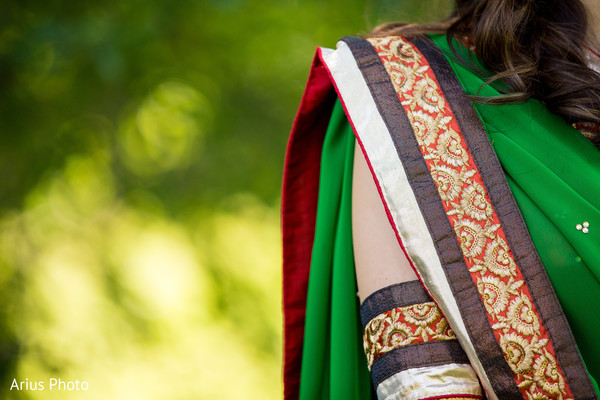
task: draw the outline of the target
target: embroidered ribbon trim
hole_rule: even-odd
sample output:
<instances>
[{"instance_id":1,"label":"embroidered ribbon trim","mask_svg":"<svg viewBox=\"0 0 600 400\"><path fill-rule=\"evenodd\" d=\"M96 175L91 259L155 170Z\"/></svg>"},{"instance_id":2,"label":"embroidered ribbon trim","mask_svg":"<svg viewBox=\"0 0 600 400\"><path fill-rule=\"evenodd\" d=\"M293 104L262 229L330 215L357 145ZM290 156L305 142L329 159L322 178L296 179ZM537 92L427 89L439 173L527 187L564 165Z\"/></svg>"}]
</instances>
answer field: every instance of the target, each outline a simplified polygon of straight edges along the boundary
<instances>
[{"instance_id":1,"label":"embroidered ribbon trim","mask_svg":"<svg viewBox=\"0 0 600 400\"><path fill-rule=\"evenodd\" d=\"M516 383L525 399L572 399L572 393L565 381L564 373L558 364L546 330L541 321L522 274L506 241L505 235L493 208L478 170L467 148L457 123L426 60L413 45L401 38L369 38L389 73L394 87L411 123L422 153L437 188L447 215L463 252L464 258L487 312L490 325L510 367Z\"/></svg>"},{"instance_id":2,"label":"embroidered ribbon trim","mask_svg":"<svg viewBox=\"0 0 600 400\"><path fill-rule=\"evenodd\" d=\"M409 345L437 340L448 340L456 338L446 319L434 302L428 302L402 307L398 307L380 314L367 323L363 337L364 348L370 370L377 358L395 349Z\"/></svg>"}]
</instances>

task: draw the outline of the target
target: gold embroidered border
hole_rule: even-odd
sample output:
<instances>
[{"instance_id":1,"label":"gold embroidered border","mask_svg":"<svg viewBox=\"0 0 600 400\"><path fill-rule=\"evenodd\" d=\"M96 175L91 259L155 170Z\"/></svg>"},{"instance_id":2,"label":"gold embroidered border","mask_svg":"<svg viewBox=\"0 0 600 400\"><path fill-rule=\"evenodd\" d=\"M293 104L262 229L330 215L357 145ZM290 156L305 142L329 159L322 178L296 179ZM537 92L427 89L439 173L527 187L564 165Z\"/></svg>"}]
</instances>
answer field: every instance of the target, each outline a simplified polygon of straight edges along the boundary
<instances>
[{"instance_id":1,"label":"gold embroidered border","mask_svg":"<svg viewBox=\"0 0 600 400\"><path fill-rule=\"evenodd\" d=\"M433 301L409 306L395 308L380 314L374 318L366 325L363 337L363 344L368 363L369 370L378 357L397 348L413 344L437 340L447 340L456 338L444 316Z\"/></svg>"},{"instance_id":2,"label":"gold embroidered border","mask_svg":"<svg viewBox=\"0 0 600 400\"><path fill-rule=\"evenodd\" d=\"M572 399L572 393L565 381L564 374L557 362L554 351L519 268L515 261L474 161L465 143L457 123L426 60L412 44L399 37L369 38L387 70L401 102L412 125L420 148L442 200L448 218L454 229L466 263L486 309L491 326L523 397L527 399Z\"/></svg>"}]
</instances>

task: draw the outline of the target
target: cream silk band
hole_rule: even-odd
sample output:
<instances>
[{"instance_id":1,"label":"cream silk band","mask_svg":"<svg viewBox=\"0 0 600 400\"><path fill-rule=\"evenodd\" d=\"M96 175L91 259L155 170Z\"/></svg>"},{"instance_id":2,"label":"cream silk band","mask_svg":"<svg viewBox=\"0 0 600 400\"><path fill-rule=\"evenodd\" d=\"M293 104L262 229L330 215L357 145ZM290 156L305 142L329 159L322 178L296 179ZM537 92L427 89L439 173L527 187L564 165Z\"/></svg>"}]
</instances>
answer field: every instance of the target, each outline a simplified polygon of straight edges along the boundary
<instances>
[{"instance_id":1,"label":"cream silk band","mask_svg":"<svg viewBox=\"0 0 600 400\"><path fill-rule=\"evenodd\" d=\"M466 364L447 364L439 366L416 368L403 371L396 374L381 383L377 388L377 393L378 399L393 400L391 399L417 400L445 396L449 393L455 393L471 397L480 396L482 395L478 379L470 365Z\"/></svg>"}]
</instances>

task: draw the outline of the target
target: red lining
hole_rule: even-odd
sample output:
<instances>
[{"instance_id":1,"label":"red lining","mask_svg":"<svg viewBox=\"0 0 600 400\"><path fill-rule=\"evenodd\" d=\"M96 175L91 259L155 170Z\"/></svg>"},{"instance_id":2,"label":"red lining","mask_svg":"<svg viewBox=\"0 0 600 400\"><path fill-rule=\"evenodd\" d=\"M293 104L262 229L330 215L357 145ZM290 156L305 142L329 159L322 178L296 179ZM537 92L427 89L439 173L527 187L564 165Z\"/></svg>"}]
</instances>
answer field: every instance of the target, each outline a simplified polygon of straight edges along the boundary
<instances>
[{"instance_id":1,"label":"red lining","mask_svg":"<svg viewBox=\"0 0 600 400\"><path fill-rule=\"evenodd\" d=\"M316 55L313 61L305 91L300 104L299 110L294 121L286 153L283 177L281 220L283 247L283 303L284 325L284 359L283 363L284 395L285 400L298 399L299 389L307 293L311 254L314 237L322 145L332 108L335 101L335 93L320 58Z\"/></svg>"}]
</instances>

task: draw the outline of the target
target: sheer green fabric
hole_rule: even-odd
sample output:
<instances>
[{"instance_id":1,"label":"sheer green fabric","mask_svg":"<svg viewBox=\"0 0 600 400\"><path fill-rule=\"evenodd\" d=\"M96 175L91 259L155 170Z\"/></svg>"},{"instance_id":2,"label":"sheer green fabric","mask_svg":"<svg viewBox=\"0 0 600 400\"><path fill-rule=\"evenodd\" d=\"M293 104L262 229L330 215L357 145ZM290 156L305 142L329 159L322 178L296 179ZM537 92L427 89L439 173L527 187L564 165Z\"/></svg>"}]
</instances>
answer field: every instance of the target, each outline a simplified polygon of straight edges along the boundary
<instances>
[{"instance_id":1,"label":"sheer green fabric","mask_svg":"<svg viewBox=\"0 0 600 400\"><path fill-rule=\"evenodd\" d=\"M600 225L600 151L588 140L564 120L548 111L539 101L531 99L525 103L499 106L473 103L502 165L509 184L523 216L535 246L551 280L590 373L593 377L600 378L600 348L598 341L600 330ZM451 52L445 35L431 35L432 39L443 52L468 95L477 94L488 97L498 96L499 92L489 85L481 88L485 79L460 62ZM473 61L481 68L481 63L463 46L454 41L454 47L464 59ZM589 234L576 227L584 222L589 222Z\"/></svg>"},{"instance_id":2,"label":"sheer green fabric","mask_svg":"<svg viewBox=\"0 0 600 400\"><path fill-rule=\"evenodd\" d=\"M360 321L352 244L351 215L351 199L353 160L355 138L338 100L334 108L324 142L319 190L315 240L311 262L307 302L300 391L300 400L331 399L371 399L371 382L362 345L362 327Z\"/></svg>"}]
</instances>

